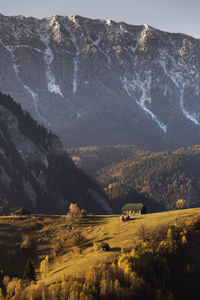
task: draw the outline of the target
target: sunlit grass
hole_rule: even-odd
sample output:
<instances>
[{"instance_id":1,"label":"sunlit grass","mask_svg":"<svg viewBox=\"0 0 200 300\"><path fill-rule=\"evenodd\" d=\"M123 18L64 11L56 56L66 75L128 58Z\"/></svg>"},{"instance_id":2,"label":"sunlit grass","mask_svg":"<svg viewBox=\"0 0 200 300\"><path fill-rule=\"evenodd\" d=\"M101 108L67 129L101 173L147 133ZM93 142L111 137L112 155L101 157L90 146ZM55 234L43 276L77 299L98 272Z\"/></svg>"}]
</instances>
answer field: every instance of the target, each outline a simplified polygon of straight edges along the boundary
<instances>
[{"instance_id":1,"label":"sunlit grass","mask_svg":"<svg viewBox=\"0 0 200 300\"><path fill-rule=\"evenodd\" d=\"M40 279L39 266L42 259L48 254L50 258L48 275L43 279L47 284L60 280L63 274L68 275L73 274L77 276L82 276L86 271L90 265L97 264L101 262L113 262L121 252L121 248L132 248L140 242L140 237L138 233L143 225L151 230L163 227L167 227L178 222L183 222L189 217L194 216L200 216L200 208L180 210L137 216L127 222L121 222L119 215L107 216L103 216L90 215L84 218L79 219L70 226L65 223L65 216L59 216L39 215L29 218L23 219L11 217L0 217L0 263L2 272L1 277L8 275L21 277L27 260L31 259L36 267L37 279ZM109 244L111 250L107 252L96 251L93 246L94 242L105 242ZM29 250L20 249L22 239L25 234L29 236L31 240L31 246Z\"/></svg>"}]
</instances>

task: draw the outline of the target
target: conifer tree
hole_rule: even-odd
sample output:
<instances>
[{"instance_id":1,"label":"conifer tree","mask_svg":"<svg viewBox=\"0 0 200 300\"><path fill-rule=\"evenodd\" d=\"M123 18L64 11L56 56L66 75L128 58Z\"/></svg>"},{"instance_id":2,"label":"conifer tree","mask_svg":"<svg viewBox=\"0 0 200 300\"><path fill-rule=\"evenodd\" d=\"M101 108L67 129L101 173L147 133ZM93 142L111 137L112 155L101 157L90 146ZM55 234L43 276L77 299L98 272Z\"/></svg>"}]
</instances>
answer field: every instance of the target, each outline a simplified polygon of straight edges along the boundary
<instances>
[{"instance_id":1,"label":"conifer tree","mask_svg":"<svg viewBox=\"0 0 200 300\"><path fill-rule=\"evenodd\" d=\"M29 259L26 264L24 272L23 279L30 280L34 280L35 282L36 278L34 267L31 261Z\"/></svg>"}]
</instances>

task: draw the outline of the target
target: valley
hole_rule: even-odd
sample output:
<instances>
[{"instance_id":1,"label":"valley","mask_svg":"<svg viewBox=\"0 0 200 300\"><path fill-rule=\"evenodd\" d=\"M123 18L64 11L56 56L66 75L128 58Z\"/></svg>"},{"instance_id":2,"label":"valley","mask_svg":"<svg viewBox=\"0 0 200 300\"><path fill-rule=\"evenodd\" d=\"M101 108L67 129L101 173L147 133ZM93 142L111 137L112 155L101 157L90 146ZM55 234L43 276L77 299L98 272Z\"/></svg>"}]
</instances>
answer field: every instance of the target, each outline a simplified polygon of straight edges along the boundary
<instances>
[{"instance_id":1,"label":"valley","mask_svg":"<svg viewBox=\"0 0 200 300\"><path fill-rule=\"evenodd\" d=\"M94 19L76 14L65 16L56 14L43 18L29 17L21 15L11 16L0 14L0 300L200 300L199 278L200 274L200 54L200 39L181 33L162 31L146 24L133 25L108 19Z\"/></svg>"},{"instance_id":2,"label":"valley","mask_svg":"<svg viewBox=\"0 0 200 300\"><path fill-rule=\"evenodd\" d=\"M187 203L187 207L196 207L200 205L199 198L200 193L199 186L200 148L198 145L185 148L179 148L175 150L168 150L161 152L152 152L142 150L133 145L120 145L116 146L108 146L84 148L70 148L68 151L77 166L82 168L100 184L104 189L115 212L119 213L123 204L130 202L143 202L147 207L149 212L176 209L176 200L184 198Z\"/></svg>"}]
</instances>

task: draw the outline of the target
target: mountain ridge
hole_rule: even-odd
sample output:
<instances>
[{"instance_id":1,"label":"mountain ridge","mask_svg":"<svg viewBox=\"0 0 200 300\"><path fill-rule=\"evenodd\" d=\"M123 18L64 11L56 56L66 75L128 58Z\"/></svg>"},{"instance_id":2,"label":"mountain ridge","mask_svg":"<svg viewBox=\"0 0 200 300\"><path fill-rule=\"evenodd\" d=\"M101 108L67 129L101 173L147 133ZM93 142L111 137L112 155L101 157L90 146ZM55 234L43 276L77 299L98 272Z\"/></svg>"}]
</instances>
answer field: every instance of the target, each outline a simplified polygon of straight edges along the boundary
<instances>
[{"instance_id":1,"label":"mountain ridge","mask_svg":"<svg viewBox=\"0 0 200 300\"><path fill-rule=\"evenodd\" d=\"M199 74L200 40L187 35L161 31L147 25L129 25L123 22L117 22L106 20L93 20L75 15L65 17L54 15L54 16L39 20L35 18L17 17L1 17L0 46L1 60L0 89L5 93L9 93L20 102L24 109L28 110L37 120L53 129L62 139L65 146L79 146L101 144L136 144L141 147L145 146L157 150L196 144L200 136L200 81Z\"/></svg>"},{"instance_id":2,"label":"mountain ridge","mask_svg":"<svg viewBox=\"0 0 200 300\"><path fill-rule=\"evenodd\" d=\"M155 30L169 34L180 35L182 35L193 38L197 40L199 40L200 38L197 38L191 34L187 34L183 32L172 32L167 30L163 30L159 28L153 26L147 23L135 24L123 21L117 21L113 19L96 18L86 17L82 15L76 14L63 15L61 14L54 14L39 18L40 17L31 16L27 16L19 14L8 15L0 13L0 17L13 18L31 19L38 20L44 20L49 19L54 17L65 18L71 17L75 18L78 17L86 19L89 19L94 21L98 21L110 23L111 22L116 23L120 23L125 24L131 26L147 26Z\"/></svg>"}]
</instances>

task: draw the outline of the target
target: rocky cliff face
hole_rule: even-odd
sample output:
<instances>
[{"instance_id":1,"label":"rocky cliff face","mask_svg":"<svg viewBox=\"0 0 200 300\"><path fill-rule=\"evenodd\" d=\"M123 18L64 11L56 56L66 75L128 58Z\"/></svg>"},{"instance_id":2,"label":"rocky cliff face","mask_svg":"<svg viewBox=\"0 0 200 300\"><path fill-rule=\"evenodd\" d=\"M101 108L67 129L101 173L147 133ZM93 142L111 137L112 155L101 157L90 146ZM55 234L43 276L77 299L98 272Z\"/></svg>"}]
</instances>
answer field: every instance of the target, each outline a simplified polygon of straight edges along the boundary
<instances>
[{"instance_id":1,"label":"rocky cliff face","mask_svg":"<svg viewBox=\"0 0 200 300\"><path fill-rule=\"evenodd\" d=\"M40 122L53 129L59 135L66 146L75 146L93 144L131 143L155 149L199 143L200 131L200 41L184 34L173 34L159 31L147 25L135 26L103 20L92 20L78 16L63 17L55 16L40 20L20 16L8 17L0 15L0 90L11 95Z\"/></svg>"},{"instance_id":2,"label":"rocky cliff face","mask_svg":"<svg viewBox=\"0 0 200 300\"><path fill-rule=\"evenodd\" d=\"M29 114L22 111L20 105L14 102L10 97L0 94L0 214L8 213L22 206L33 212L48 213L66 213L70 202L77 203L80 207L85 209L89 212L97 213L110 213L112 210L104 194L95 182L76 168L74 164L67 154L63 149L61 144L57 137L38 124L31 118Z\"/></svg>"}]
</instances>

